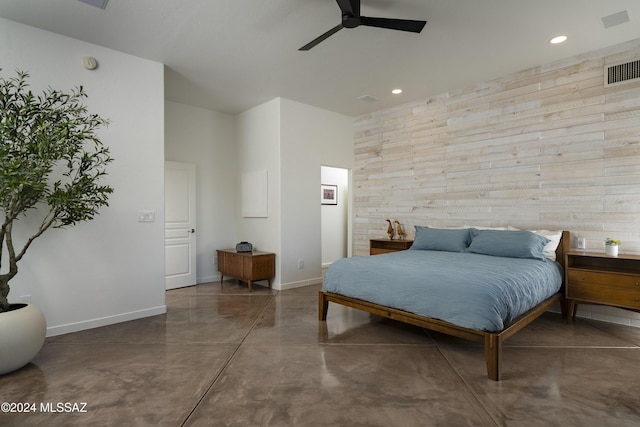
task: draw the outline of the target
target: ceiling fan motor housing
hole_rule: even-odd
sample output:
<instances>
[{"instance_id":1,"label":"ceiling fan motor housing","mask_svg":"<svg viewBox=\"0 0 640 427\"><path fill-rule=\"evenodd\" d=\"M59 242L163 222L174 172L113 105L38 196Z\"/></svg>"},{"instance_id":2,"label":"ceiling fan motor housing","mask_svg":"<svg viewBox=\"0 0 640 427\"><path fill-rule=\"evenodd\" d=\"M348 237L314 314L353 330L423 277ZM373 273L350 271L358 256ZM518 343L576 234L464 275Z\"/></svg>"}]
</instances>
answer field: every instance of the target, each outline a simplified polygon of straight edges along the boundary
<instances>
[{"instance_id":1,"label":"ceiling fan motor housing","mask_svg":"<svg viewBox=\"0 0 640 427\"><path fill-rule=\"evenodd\" d=\"M307 51L339 31L344 28L355 28L361 26L365 26L382 28L420 33L425 25L427 21L421 21L401 19L396 19L372 17L365 17L360 15L360 0L336 0L341 11L342 18L341 23L326 32L298 50Z\"/></svg>"},{"instance_id":2,"label":"ceiling fan motor housing","mask_svg":"<svg viewBox=\"0 0 640 427\"><path fill-rule=\"evenodd\" d=\"M358 27L361 23L360 18L349 14L343 13L342 16L342 26L346 28L353 28Z\"/></svg>"}]
</instances>

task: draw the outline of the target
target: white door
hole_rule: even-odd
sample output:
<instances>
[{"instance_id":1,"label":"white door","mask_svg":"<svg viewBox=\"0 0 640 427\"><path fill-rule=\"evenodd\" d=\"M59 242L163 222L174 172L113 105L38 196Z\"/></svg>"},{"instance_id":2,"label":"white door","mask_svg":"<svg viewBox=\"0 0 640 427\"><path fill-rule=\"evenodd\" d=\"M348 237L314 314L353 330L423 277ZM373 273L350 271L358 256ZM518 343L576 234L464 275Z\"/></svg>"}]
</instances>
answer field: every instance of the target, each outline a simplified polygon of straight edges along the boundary
<instances>
[{"instance_id":1,"label":"white door","mask_svg":"<svg viewBox=\"0 0 640 427\"><path fill-rule=\"evenodd\" d=\"M172 162L166 161L165 167L165 289L172 289L196 284L196 235L195 231L196 219L196 169L195 164Z\"/></svg>"}]
</instances>

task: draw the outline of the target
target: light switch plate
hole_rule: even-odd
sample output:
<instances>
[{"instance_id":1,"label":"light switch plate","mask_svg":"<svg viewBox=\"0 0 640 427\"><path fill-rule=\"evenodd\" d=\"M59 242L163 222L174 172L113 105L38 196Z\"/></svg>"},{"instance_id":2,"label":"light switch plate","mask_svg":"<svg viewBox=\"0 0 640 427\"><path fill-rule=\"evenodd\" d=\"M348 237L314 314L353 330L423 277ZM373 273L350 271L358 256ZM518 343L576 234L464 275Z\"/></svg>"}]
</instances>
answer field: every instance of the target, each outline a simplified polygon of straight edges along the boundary
<instances>
[{"instance_id":1,"label":"light switch plate","mask_svg":"<svg viewBox=\"0 0 640 427\"><path fill-rule=\"evenodd\" d=\"M138 211L138 222L155 222L155 211L153 210L142 210Z\"/></svg>"}]
</instances>

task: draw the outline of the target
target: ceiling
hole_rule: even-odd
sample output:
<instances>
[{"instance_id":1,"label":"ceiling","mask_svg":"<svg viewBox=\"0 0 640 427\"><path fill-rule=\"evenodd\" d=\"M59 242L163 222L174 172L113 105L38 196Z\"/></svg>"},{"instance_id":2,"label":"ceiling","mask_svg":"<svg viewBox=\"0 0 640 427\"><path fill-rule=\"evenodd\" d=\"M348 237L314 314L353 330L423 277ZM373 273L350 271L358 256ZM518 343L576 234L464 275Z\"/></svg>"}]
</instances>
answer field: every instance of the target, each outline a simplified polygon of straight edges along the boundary
<instances>
[{"instance_id":1,"label":"ceiling","mask_svg":"<svg viewBox=\"0 0 640 427\"><path fill-rule=\"evenodd\" d=\"M12 20L165 64L166 68L165 96L168 100L233 114L238 113L277 97L282 97L351 116L356 116L456 89L557 60L627 41L640 38L640 0L362 0L361 14L366 16L426 20L428 24L420 34L366 27L342 30L306 53L297 50L340 22L340 10L334 0L109 0L106 11L75 0L2 0L0 16ZM605 29L600 18L626 10L631 21ZM564 44L550 45L548 40L559 33L569 37ZM364 94L378 99L371 102L359 100ZM393 88L403 88L403 94L391 95Z\"/></svg>"}]
</instances>

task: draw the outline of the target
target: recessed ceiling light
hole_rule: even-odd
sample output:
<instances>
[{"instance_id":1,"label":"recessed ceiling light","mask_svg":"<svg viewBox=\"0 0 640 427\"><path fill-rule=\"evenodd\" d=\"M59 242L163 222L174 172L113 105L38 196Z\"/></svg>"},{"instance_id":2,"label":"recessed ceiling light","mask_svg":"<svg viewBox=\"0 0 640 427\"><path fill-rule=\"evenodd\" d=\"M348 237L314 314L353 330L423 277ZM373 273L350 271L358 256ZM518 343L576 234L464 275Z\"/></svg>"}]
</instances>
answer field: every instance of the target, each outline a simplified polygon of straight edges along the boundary
<instances>
[{"instance_id":1,"label":"recessed ceiling light","mask_svg":"<svg viewBox=\"0 0 640 427\"><path fill-rule=\"evenodd\" d=\"M396 94L400 94L402 93L402 89L394 89L393 88L392 93L398 95Z\"/></svg>"},{"instance_id":2,"label":"recessed ceiling light","mask_svg":"<svg viewBox=\"0 0 640 427\"><path fill-rule=\"evenodd\" d=\"M564 42L567 40L567 36L561 35L559 36L554 37L548 41L552 44L559 44Z\"/></svg>"}]
</instances>

